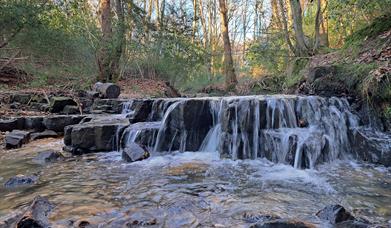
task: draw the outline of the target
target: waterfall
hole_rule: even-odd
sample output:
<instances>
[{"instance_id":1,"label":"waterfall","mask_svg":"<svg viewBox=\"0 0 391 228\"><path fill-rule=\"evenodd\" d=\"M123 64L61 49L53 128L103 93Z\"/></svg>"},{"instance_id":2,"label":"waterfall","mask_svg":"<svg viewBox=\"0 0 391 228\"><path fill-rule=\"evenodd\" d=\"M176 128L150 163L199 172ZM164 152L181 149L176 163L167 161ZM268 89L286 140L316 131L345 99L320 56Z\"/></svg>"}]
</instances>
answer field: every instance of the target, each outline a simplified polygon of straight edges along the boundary
<instances>
[{"instance_id":1,"label":"waterfall","mask_svg":"<svg viewBox=\"0 0 391 228\"><path fill-rule=\"evenodd\" d=\"M202 151L219 153L221 158L240 159L249 159L266 158L274 162L289 164L297 168L313 168L319 163L328 162L345 157L351 152L348 132L359 125L359 118L351 112L348 101L342 98L324 98L313 96L274 95L276 96L260 96L205 98L157 99L150 103L151 107L145 122L141 122L130 125L126 130L122 138L122 147L131 141L145 144L155 152L169 151ZM122 114L133 112L128 107Z\"/></svg>"}]
</instances>

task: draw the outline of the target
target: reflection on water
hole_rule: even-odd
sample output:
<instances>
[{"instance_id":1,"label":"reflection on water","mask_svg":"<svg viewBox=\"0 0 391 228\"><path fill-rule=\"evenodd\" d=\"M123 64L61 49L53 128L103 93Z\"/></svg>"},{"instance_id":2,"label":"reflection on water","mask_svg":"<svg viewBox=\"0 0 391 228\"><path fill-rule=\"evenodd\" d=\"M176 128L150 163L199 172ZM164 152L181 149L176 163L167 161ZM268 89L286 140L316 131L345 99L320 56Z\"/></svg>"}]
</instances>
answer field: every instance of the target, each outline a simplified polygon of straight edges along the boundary
<instances>
[{"instance_id":1,"label":"reflection on water","mask_svg":"<svg viewBox=\"0 0 391 228\"><path fill-rule=\"evenodd\" d=\"M152 224L156 222L167 227L190 226L209 226L218 225L234 227L247 226L243 216L244 212L277 214L283 217L303 219L317 224L321 224L314 214L325 205L340 203L359 216L374 222L388 223L391 217L391 174L390 169L351 162L344 162L323 165L316 170L299 170L289 166L271 163L265 160L246 160L242 161L220 160L216 154L200 152L196 153L181 153L163 156L156 156L144 161L130 164L122 162L120 153L116 152L87 155L80 157L70 157L62 161L41 166L33 163L32 158L40 151L47 149L60 149L62 145L61 139L35 141L22 149L6 151L0 151L0 217L27 204L37 195L46 196L57 206L49 219L56 224L66 224L70 220L76 221L81 218L88 218L98 223L102 222L109 226L113 226L133 217L144 220ZM39 180L37 185L12 190L4 189L3 184L8 178L18 174L39 174Z\"/></svg>"}]
</instances>

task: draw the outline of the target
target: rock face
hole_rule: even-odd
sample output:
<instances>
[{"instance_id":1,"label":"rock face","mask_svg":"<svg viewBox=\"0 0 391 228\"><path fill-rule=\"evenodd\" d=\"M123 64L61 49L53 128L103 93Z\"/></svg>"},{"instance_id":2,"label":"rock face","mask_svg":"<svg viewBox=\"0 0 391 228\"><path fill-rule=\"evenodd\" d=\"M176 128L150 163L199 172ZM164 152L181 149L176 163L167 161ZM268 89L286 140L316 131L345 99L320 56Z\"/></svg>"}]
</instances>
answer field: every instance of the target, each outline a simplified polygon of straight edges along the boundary
<instances>
[{"instance_id":1,"label":"rock face","mask_svg":"<svg viewBox=\"0 0 391 228\"><path fill-rule=\"evenodd\" d=\"M7 134L5 138L6 149L18 148L29 141L30 137L30 132L26 131L17 130L13 130L13 131Z\"/></svg>"},{"instance_id":2,"label":"rock face","mask_svg":"<svg viewBox=\"0 0 391 228\"><path fill-rule=\"evenodd\" d=\"M124 161L131 162L140 161L148 158L149 156L150 158L150 154L145 147L143 147L135 143L130 143L132 144L127 145L127 147L123 149L122 153L122 157Z\"/></svg>"},{"instance_id":3,"label":"rock face","mask_svg":"<svg viewBox=\"0 0 391 228\"><path fill-rule=\"evenodd\" d=\"M384 134L386 133L377 132L372 129L364 128L358 128L351 131L350 136L351 143L354 154L358 159L387 166L391 166L391 139L390 135Z\"/></svg>"},{"instance_id":4,"label":"rock face","mask_svg":"<svg viewBox=\"0 0 391 228\"><path fill-rule=\"evenodd\" d=\"M21 228L45 228L50 227L50 224L48 218L49 213L53 210L54 206L54 205L50 203L47 199L40 196L37 196L34 200L30 207L28 209L24 214L21 219L17 222L16 227Z\"/></svg>"},{"instance_id":5,"label":"rock face","mask_svg":"<svg viewBox=\"0 0 391 228\"><path fill-rule=\"evenodd\" d=\"M57 161L58 160L64 158L64 157L60 152L56 151L52 151L48 150L50 151L45 151L39 152L37 156L33 159L33 163L34 162L38 164L43 164Z\"/></svg>"},{"instance_id":6,"label":"rock face","mask_svg":"<svg viewBox=\"0 0 391 228\"><path fill-rule=\"evenodd\" d=\"M4 131L3 132L7 131L11 131L15 129L19 129L17 128L18 126L18 120L16 119L0 119L0 131Z\"/></svg>"},{"instance_id":7,"label":"rock face","mask_svg":"<svg viewBox=\"0 0 391 228\"><path fill-rule=\"evenodd\" d=\"M46 118L43 119L43 125L44 125L46 129L54 131L59 133L63 133L66 126L77 124L86 116L80 115L75 115L71 116L65 115L60 115L58 116L50 116Z\"/></svg>"},{"instance_id":8,"label":"rock face","mask_svg":"<svg viewBox=\"0 0 391 228\"><path fill-rule=\"evenodd\" d=\"M79 154L95 152L105 152L114 150L119 144L119 140L118 138L121 134L124 128L130 124L128 119L109 117L111 116L107 116L105 117L99 117L88 122L67 127L65 130L64 143L68 148L72 148L71 152L75 154Z\"/></svg>"},{"instance_id":9,"label":"rock face","mask_svg":"<svg viewBox=\"0 0 391 228\"><path fill-rule=\"evenodd\" d=\"M68 97L64 97L58 96L60 97L53 97L51 98L50 107L50 112L55 113L59 113L63 111L65 106L69 105L73 106L77 106L77 104L72 98Z\"/></svg>"},{"instance_id":10,"label":"rock face","mask_svg":"<svg viewBox=\"0 0 391 228\"><path fill-rule=\"evenodd\" d=\"M12 188L21 187L23 186L35 184L38 179L38 177L36 176L32 176L19 175L12 177L8 180L5 182L4 186L7 188Z\"/></svg>"},{"instance_id":11,"label":"rock face","mask_svg":"<svg viewBox=\"0 0 391 228\"><path fill-rule=\"evenodd\" d=\"M340 205L331 205L327 206L315 214L315 215L321 219L326 220L333 224L335 224L340 223L346 221L353 220L355 219L345 208Z\"/></svg>"}]
</instances>

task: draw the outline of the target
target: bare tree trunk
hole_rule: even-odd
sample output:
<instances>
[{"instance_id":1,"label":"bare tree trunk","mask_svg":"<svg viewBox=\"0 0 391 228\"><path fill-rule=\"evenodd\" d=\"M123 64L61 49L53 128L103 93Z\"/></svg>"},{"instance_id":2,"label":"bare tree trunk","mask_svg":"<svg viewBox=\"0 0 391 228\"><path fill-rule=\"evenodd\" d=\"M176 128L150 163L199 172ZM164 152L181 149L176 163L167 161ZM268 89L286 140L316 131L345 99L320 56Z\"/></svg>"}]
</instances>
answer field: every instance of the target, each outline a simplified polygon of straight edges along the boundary
<instances>
[{"instance_id":1,"label":"bare tree trunk","mask_svg":"<svg viewBox=\"0 0 391 228\"><path fill-rule=\"evenodd\" d=\"M243 48L242 58L243 64L245 60L246 48L246 44L247 22L247 14L248 0L245 0L244 10L243 15Z\"/></svg>"},{"instance_id":2,"label":"bare tree trunk","mask_svg":"<svg viewBox=\"0 0 391 228\"><path fill-rule=\"evenodd\" d=\"M201 24L203 33L203 44L204 48L207 48L208 40L208 34L206 24L205 17L206 19L207 15L204 15L204 11L203 7L202 0L200 0L199 5L199 11L201 20Z\"/></svg>"},{"instance_id":3,"label":"bare tree trunk","mask_svg":"<svg viewBox=\"0 0 391 228\"><path fill-rule=\"evenodd\" d=\"M116 78L113 77L109 79L111 81L119 79L120 75L120 62L122 54L124 49L125 39L125 22L124 11L123 0L116 0L116 11L118 19L118 23L115 40L114 41L115 47L114 45L114 50L112 62L112 71L114 75ZM132 7L132 4L130 4L130 7Z\"/></svg>"},{"instance_id":4,"label":"bare tree trunk","mask_svg":"<svg viewBox=\"0 0 391 228\"><path fill-rule=\"evenodd\" d=\"M319 47L320 45L320 33L321 15L321 0L317 0L317 9L315 19L315 37L314 42L315 42L313 46L313 52L314 54Z\"/></svg>"},{"instance_id":5,"label":"bare tree trunk","mask_svg":"<svg viewBox=\"0 0 391 228\"><path fill-rule=\"evenodd\" d=\"M292 43L289 35L288 24L287 17L285 13L285 9L284 5L286 5L284 0L278 0L281 13L282 22L284 30L284 36L287 43L291 51L296 55L298 55L297 51L293 44Z\"/></svg>"},{"instance_id":6,"label":"bare tree trunk","mask_svg":"<svg viewBox=\"0 0 391 228\"><path fill-rule=\"evenodd\" d=\"M111 4L110 0L101 0L99 7L100 19L102 35L102 42L100 50L98 52L98 59L99 73L98 80L104 82L112 78L112 71L110 65L111 65L110 48L112 39L112 35L111 12Z\"/></svg>"},{"instance_id":7,"label":"bare tree trunk","mask_svg":"<svg viewBox=\"0 0 391 228\"><path fill-rule=\"evenodd\" d=\"M296 44L298 52L301 56L306 56L309 54L308 51L309 50L306 44L305 37L303 29L303 23L302 25L303 20L302 15L302 10L300 2L300 0L290 0L291 12L292 10L293 27L295 32Z\"/></svg>"},{"instance_id":8,"label":"bare tree trunk","mask_svg":"<svg viewBox=\"0 0 391 228\"><path fill-rule=\"evenodd\" d=\"M224 70L226 78L226 90L231 91L235 90L235 89L237 82L235 71L233 64L232 52L231 47L229 36L228 24L227 13L227 9L225 0L219 0L220 9L221 23L221 29L224 45Z\"/></svg>"},{"instance_id":9,"label":"bare tree trunk","mask_svg":"<svg viewBox=\"0 0 391 228\"><path fill-rule=\"evenodd\" d=\"M195 39L195 37L197 29L197 8L198 2L197 0L193 0L193 13L194 13L192 25L192 43L194 43Z\"/></svg>"}]
</instances>

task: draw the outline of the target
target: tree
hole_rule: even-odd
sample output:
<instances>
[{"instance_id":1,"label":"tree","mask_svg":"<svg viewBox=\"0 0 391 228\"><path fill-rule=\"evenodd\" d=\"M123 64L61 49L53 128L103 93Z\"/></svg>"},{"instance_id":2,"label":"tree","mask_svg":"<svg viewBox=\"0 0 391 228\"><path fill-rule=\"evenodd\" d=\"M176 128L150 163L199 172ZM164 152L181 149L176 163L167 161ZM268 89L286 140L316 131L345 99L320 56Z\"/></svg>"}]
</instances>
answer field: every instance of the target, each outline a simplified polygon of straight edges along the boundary
<instances>
[{"instance_id":1,"label":"tree","mask_svg":"<svg viewBox=\"0 0 391 228\"><path fill-rule=\"evenodd\" d=\"M234 90L236 86L237 82L235 71L233 64L233 62L231 46L229 35L228 23L227 14L227 8L225 0L219 0L220 11L221 21L221 31L223 39L224 47L224 71L226 79L225 81L226 83L226 89L229 91Z\"/></svg>"},{"instance_id":2,"label":"tree","mask_svg":"<svg viewBox=\"0 0 391 228\"><path fill-rule=\"evenodd\" d=\"M125 28L123 3L122 0L115 0L115 4L118 21L117 29L114 35L112 22L113 20L111 10L111 0L101 0L99 7L101 30L102 34L101 41L101 47L98 52L98 60L99 73L98 80L104 82L111 81L115 80L119 73L119 64L121 56L123 51L123 47L125 35Z\"/></svg>"},{"instance_id":3,"label":"tree","mask_svg":"<svg viewBox=\"0 0 391 228\"><path fill-rule=\"evenodd\" d=\"M298 55L303 56L307 56L309 53L309 48L306 42L303 27L302 7L301 6L300 0L290 0L290 4L292 16L294 32L295 33L296 47Z\"/></svg>"}]
</instances>

